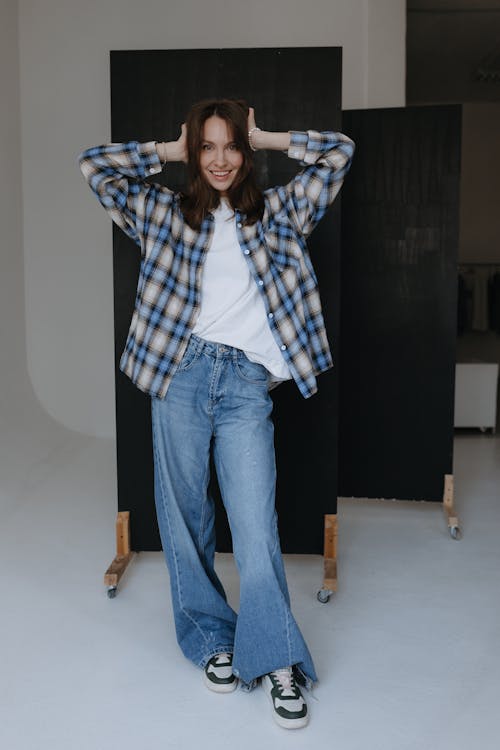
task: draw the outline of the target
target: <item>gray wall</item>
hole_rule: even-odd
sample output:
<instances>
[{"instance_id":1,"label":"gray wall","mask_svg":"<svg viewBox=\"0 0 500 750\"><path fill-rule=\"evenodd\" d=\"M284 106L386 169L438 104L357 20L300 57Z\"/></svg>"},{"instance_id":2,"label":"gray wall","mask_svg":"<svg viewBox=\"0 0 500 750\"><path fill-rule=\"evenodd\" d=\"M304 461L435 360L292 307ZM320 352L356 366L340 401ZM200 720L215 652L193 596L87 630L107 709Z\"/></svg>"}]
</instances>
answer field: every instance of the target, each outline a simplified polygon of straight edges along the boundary
<instances>
[{"instance_id":1,"label":"gray wall","mask_svg":"<svg viewBox=\"0 0 500 750\"><path fill-rule=\"evenodd\" d=\"M460 231L459 260L469 262L485 262L500 263L500 102L487 102L483 103L468 103L463 106L461 192Z\"/></svg>"},{"instance_id":2,"label":"gray wall","mask_svg":"<svg viewBox=\"0 0 500 750\"><path fill-rule=\"evenodd\" d=\"M407 104L458 103L463 105L461 196L459 260L469 262L500 262L500 137L500 0L477 2L470 0L408 0L407 37ZM480 75L480 71L488 72L489 77Z\"/></svg>"},{"instance_id":3,"label":"gray wall","mask_svg":"<svg viewBox=\"0 0 500 750\"><path fill-rule=\"evenodd\" d=\"M407 39L407 99L409 104L432 103L457 103L479 101L500 101L500 0L408 0Z\"/></svg>"}]
</instances>

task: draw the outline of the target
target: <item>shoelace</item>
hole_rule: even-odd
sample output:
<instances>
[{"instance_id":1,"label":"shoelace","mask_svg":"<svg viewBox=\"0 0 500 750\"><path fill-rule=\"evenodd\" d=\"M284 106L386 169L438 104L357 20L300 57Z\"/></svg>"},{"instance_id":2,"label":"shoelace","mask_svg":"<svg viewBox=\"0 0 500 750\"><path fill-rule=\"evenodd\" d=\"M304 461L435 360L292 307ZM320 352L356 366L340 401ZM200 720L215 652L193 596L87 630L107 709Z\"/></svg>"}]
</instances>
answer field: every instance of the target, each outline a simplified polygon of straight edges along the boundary
<instances>
[{"instance_id":1,"label":"shoelace","mask_svg":"<svg viewBox=\"0 0 500 750\"><path fill-rule=\"evenodd\" d=\"M294 675L291 668L283 668L274 671L272 673L276 678L282 690L288 690L292 691L290 695L293 695L296 688ZM314 693L312 685L309 690L309 695L313 700L318 701L318 699Z\"/></svg>"},{"instance_id":2,"label":"shoelace","mask_svg":"<svg viewBox=\"0 0 500 750\"><path fill-rule=\"evenodd\" d=\"M278 682L280 686L283 691L288 690L292 691L292 695L295 688L295 684L294 679L291 668L282 668L284 669L279 669L272 672Z\"/></svg>"}]
</instances>

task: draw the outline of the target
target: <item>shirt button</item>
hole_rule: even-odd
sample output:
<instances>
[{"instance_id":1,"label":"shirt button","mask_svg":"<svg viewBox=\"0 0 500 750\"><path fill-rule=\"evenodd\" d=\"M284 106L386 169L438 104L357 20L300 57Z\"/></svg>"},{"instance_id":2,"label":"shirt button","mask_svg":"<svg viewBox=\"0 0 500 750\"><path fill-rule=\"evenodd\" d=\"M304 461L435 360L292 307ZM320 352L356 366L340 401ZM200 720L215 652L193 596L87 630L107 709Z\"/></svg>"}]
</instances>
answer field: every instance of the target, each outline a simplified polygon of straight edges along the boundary
<instances>
[{"instance_id":1,"label":"shirt button","mask_svg":"<svg viewBox=\"0 0 500 750\"><path fill-rule=\"evenodd\" d=\"M245 255L249 255L250 251L247 249L245 249L244 252Z\"/></svg>"},{"instance_id":2,"label":"shirt button","mask_svg":"<svg viewBox=\"0 0 500 750\"><path fill-rule=\"evenodd\" d=\"M150 173L154 173L155 172L155 168L154 167L150 167L149 170Z\"/></svg>"},{"instance_id":3,"label":"shirt button","mask_svg":"<svg viewBox=\"0 0 500 750\"><path fill-rule=\"evenodd\" d=\"M260 286L263 286L264 283L262 279L261 278L258 282L259 287Z\"/></svg>"},{"instance_id":4,"label":"shirt button","mask_svg":"<svg viewBox=\"0 0 500 750\"><path fill-rule=\"evenodd\" d=\"M287 346L286 348L286 345L282 344L284 345L280 345L282 346L280 347L282 351L286 350Z\"/></svg>"},{"instance_id":5,"label":"shirt button","mask_svg":"<svg viewBox=\"0 0 500 750\"><path fill-rule=\"evenodd\" d=\"M240 222L238 222L237 225L238 228L242 228L242 223Z\"/></svg>"},{"instance_id":6,"label":"shirt button","mask_svg":"<svg viewBox=\"0 0 500 750\"><path fill-rule=\"evenodd\" d=\"M268 315L268 316L271 320L274 316L274 315L271 311Z\"/></svg>"}]
</instances>

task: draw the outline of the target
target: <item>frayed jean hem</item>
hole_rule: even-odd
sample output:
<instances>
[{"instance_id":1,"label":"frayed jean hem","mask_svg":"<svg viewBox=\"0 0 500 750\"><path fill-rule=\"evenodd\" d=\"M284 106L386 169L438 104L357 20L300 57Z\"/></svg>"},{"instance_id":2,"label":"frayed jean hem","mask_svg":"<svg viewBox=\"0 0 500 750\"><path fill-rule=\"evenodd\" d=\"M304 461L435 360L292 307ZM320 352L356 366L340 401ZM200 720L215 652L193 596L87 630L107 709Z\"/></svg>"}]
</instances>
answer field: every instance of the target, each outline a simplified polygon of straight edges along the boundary
<instances>
[{"instance_id":1,"label":"frayed jean hem","mask_svg":"<svg viewBox=\"0 0 500 750\"><path fill-rule=\"evenodd\" d=\"M259 683L260 679L261 678L256 678L247 683L239 679L239 689L243 690L245 692L249 692L256 688Z\"/></svg>"},{"instance_id":2,"label":"frayed jean hem","mask_svg":"<svg viewBox=\"0 0 500 750\"><path fill-rule=\"evenodd\" d=\"M295 664L293 668L297 682L308 691L312 692L314 686L317 681L308 676L299 666Z\"/></svg>"},{"instance_id":3,"label":"frayed jean hem","mask_svg":"<svg viewBox=\"0 0 500 750\"><path fill-rule=\"evenodd\" d=\"M314 685L317 681L308 676L298 665L293 665L293 669L297 682L308 691L312 693ZM249 682L245 682L239 679L239 688L245 692L249 692L256 688L262 678L258 677Z\"/></svg>"},{"instance_id":4,"label":"frayed jean hem","mask_svg":"<svg viewBox=\"0 0 500 750\"><path fill-rule=\"evenodd\" d=\"M204 669L210 660L212 658L218 654L224 653L228 653L233 654L234 645L228 646L221 646L211 649L198 663L199 666Z\"/></svg>"}]
</instances>

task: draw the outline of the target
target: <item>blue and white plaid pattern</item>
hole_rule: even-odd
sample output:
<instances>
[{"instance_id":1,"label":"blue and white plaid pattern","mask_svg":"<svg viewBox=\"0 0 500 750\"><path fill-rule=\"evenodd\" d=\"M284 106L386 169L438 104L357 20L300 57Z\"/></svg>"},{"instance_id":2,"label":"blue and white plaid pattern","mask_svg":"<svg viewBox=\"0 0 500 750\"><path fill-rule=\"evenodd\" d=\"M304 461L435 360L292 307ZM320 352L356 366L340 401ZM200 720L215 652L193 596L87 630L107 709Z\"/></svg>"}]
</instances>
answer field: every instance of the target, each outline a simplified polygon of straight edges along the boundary
<instances>
[{"instance_id":1,"label":"blue and white plaid pattern","mask_svg":"<svg viewBox=\"0 0 500 750\"><path fill-rule=\"evenodd\" d=\"M211 213L203 222L199 231L192 230L185 221L179 206L179 195L159 184L147 182L143 179L162 171L154 142L141 143L132 141L92 147L78 155L81 171L100 202L114 221L141 249L141 264L134 310L120 368L138 388L154 397L164 398L173 375L181 360L199 310L203 261L210 246L214 225ZM235 211L238 240L264 302L270 327L302 395L307 398L317 392L316 375L333 366L324 324L316 278L307 249L306 238L334 200L349 169L354 149L354 143L342 133L292 130L288 156L301 162L303 168L288 184L264 191L265 209L262 221L245 227L243 213Z\"/></svg>"}]
</instances>

